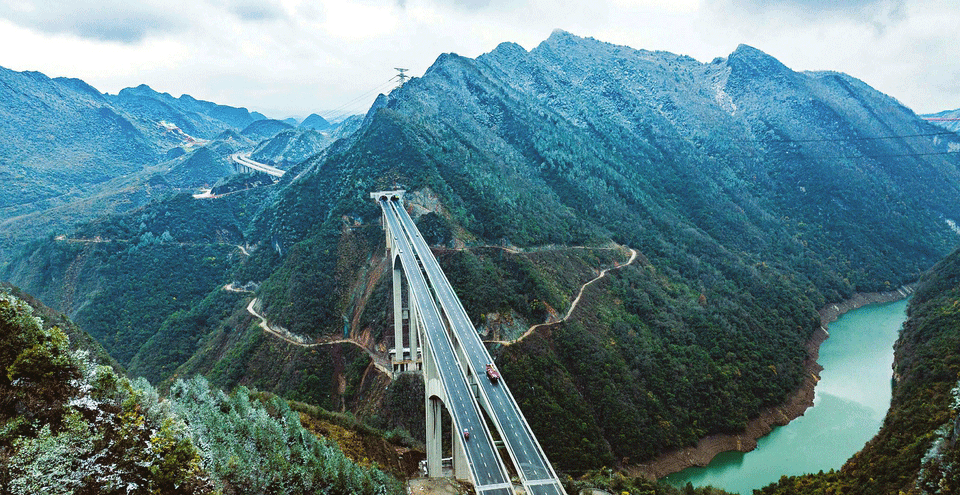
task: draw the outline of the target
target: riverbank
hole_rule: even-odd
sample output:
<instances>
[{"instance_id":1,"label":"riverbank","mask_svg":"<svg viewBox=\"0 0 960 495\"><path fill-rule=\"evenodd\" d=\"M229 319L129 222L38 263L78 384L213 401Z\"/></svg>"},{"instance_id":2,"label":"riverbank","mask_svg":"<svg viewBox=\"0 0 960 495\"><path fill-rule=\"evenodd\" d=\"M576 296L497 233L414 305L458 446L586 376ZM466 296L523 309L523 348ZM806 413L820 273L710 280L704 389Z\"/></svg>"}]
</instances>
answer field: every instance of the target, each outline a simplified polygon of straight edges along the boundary
<instances>
[{"instance_id":1,"label":"riverbank","mask_svg":"<svg viewBox=\"0 0 960 495\"><path fill-rule=\"evenodd\" d=\"M807 358L804 364L805 378L800 388L780 406L766 408L755 418L749 421L745 430L738 434L716 434L702 438L696 446L670 451L648 463L624 468L630 475L658 479L690 467L707 465L719 453L729 451L748 452L756 448L758 439L771 432L775 427L785 425L801 415L812 405L821 367L818 363L820 345L829 337L827 326L842 314L869 304L902 300L913 292L913 285L907 285L897 290L879 293L857 293L849 299L820 309L821 326L807 343Z\"/></svg>"}]
</instances>

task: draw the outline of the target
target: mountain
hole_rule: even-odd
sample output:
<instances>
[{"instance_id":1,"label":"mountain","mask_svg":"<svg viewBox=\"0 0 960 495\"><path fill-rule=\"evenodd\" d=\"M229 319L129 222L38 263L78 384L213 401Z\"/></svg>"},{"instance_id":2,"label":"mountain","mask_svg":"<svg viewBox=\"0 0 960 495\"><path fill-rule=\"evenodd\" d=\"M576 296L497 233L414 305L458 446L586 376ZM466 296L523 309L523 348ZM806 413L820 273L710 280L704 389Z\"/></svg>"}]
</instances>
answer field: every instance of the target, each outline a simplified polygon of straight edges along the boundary
<instances>
[{"instance_id":1,"label":"mountain","mask_svg":"<svg viewBox=\"0 0 960 495\"><path fill-rule=\"evenodd\" d=\"M255 140L268 139L274 136L278 133L284 130L291 129L294 127L288 123L277 120L266 119L253 122L241 130L241 135Z\"/></svg>"},{"instance_id":2,"label":"mountain","mask_svg":"<svg viewBox=\"0 0 960 495\"><path fill-rule=\"evenodd\" d=\"M235 173L234 169L225 156L214 151L209 147L201 147L185 157L164 174L166 181L175 187L182 189L194 189L213 185L220 179Z\"/></svg>"},{"instance_id":3,"label":"mountain","mask_svg":"<svg viewBox=\"0 0 960 495\"><path fill-rule=\"evenodd\" d=\"M225 389L244 384L329 408L349 410L383 428L419 429L415 380L392 380L375 366L391 342L390 286L379 209L367 199L370 191L403 187L412 213L497 360L497 364L547 453L562 471L574 472L639 463L713 433L739 433L763 408L781 405L805 380L806 344L820 324L817 310L856 293L893 288L914 280L957 245L956 223L960 217L960 137L922 120L900 104L848 75L829 72L799 73L748 45L707 64L671 53L636 50L558 31L530 52L508 42L475 59L444 53L424 74L377 100L356 131L291 169L277 184L205 201L181 196L83 225L67 240L38 242L8 266L3 274L75 319L133 372L161 381L200 372ZM264 332L257 313L286 341ZM548 323L522 338L531 325ZM251 125L284 129L263 121ZM607 276L587 285L609 267Z\"/></svg>"},{"instance_id":4,"label":"mountain","mask_svg":"<svg viewBox=\"0 0 960 495\"><path fill-rule=\"evenodd\" d=\"M321 131L328 129L331 125L328 121L321 116L317 114L311 114L299 124L300 127L306 129Z\"/></svg>"},{"instance_id":5,"label":"mountain","mask_svg":"<svg viewBox=\"0 0 960 495\"><path fill-rule=\"evenodd\" d=\"M194 147L224 131L238 131L264 116L249 111L198 100L186 95L176 98L155 91L144 85L125 89L116 95L106 95L78 79L50 78L38 72L16 72L0 67L0 139L4 144L0 150L0 263L5 262L26 242L50 234L64 234L76 224L107 212L123 212L157 198L163 191L152 186L151 177L158 172L152 168L172 157L167 154L180 147Z\"/></svg>"},{"instance_id":6,"label":"mountain","mask_svg":"<svg viewBox=\"0 0 960 495\"><path fill-rule=\"evenodd\" d=\"M923 118L936 119L960 119L960 109L949 110L931 114L922 115ZM954 132L960 132L960 120L949 120L937 121L935 120L930 122L932 123Z\"/></svg>"},{"instance_id":7,"label":"mountain","mask_svg":"<svg viewBox=\"0 0 960 495\"><path fill-rule=\"evenodd\" d=\"M0 132L4 145L0 153L0 167L3 177L0 193L0 205L6 217L34 209L37 205L57 201L59 197L75 188L98 184L122 174L137 171L146 164L156 163L162 144L172 145L159 129L139 127L109 103L105 96L79 80L51 79L37 72L15 72L0 68Z\"/></svg>"},{"instance_id":8,"label":"mountain","mask_svg":"<svg viewBox=\"0 0 960 495\"><path fill-rule=\"evenodd\" d=\"M245 108L234 108L196 99L186 94L176 99L167 93L159 93L145 84L132 88L123 89L115 96L107 95L108 99L116 106L142 119L154 122L164 121L174 124L187 135L211 140L216 134L229 129L242 129L256 121L266 119L263 115L255 112L251 113Z\"/></svg>"},{"instance_id":9,"label":"mountain","mask_svg":"<svg viewBox=\"0 0 960 495\"><path fill-rule=\"evenodd\" d=\"M641 262L603 284L581 316L497 351L497 361L536 432L563 431L540 439L561 469L581 469L619 462L636 463L714 432L738 432L762 407L778 405L801 384L805 343L820 324L815 310L859 292L886 289L915 279L958 242L949 225L959 216L958 161L949 148L958 139L925 122L896 101L841 73L796 73L755 48L741 46L728 57L704 64L684 56L635 50L559 32L530 52L508 43L474 60L449 54L441 56L422 78L408 82L368 115L362 128L305 165L259 216L248 241L276 247L254 253L250 263L269 253L277 266L257 291L270 322L307 337L342 334L344 317L352 324L349 332L381 339L389 316L379 284L370 294L368 307L356 291L366 273L375 273L380 250L378 212L365 197L368 191L397 187L408 189L414 212L433 212L440 229L455 233L460 245L601 246L612 240L641 252ZM545 269L544 257L472 249L440 255L475 322L513 318L523 327L549 319L548 305L563 315L577 287ZM567 259L571 274L581 261ZM571 446L569 436L585 440Z\"/></svg>"},{"instance_id":10,"label":"mountain","mask_svg":"<svg viewBox=\"0 0 960 495\"><path fill-rule=\"evenodd\" d=\"M326 148L333 140L329 136L313 130L287 129L281 131L271 138L259 143L251 154L251 158L257 161L270 164L282 169L288 168L301 162Z\"/></svg>"}]
</instances>

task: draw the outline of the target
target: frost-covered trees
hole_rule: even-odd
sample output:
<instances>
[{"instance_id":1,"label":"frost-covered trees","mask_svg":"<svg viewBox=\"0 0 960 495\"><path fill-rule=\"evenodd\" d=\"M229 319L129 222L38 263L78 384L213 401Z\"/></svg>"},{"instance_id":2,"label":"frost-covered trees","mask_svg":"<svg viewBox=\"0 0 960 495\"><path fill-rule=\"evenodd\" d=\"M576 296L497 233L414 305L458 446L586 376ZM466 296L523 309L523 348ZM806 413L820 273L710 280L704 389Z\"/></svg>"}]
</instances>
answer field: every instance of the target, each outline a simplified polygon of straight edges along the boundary
<instances>
[{"instance_id":1,"label":"frost-covered trees","mask_svg":"<svg viewBox=\"0 0 960 495\"><path fill-rule=\"evenodd\" d=\"M203 377L175 383L169 398L163 398L145 379L129 380L108 367L95 364L84 351L70 353L67 336L56 328L45 329L28 304L12 295L0 292L0 493L5 494L221 494L401 494L400 482L375 467L363 467L348 459L334 443L319 439L302 427L299 416L279 397L263 403L252 399L249 391L241 386L232 396L211 388Z\"/></svg>"},{"instance_id":2,"label":"frost-covered trees","mask_svg":"<svg viewBox=\"0 0 960 495\"><path fill-rule=\"evenodd\" d=\"M341 494L379 494L402 493L402 487L398 481L375 467L365 469L347 458L337 445L329 441L320 440L302 426L298 414L290 409L286 402L276 397L262 403L251 399L250 391L241 386L230 396L217 389L211 389L207 381L200 376L188 381L178 380L169 394L173 411L189 425L195 443L202 451L203 465L222 493L279 494L320 493Z\"/></svg>"},{"instance_id":3,"label":"frost-covered trees","mask_svg":"<svg viewBox=\"0 0 960 495\"><path fill-rule=\"evenodd\" d=\"M109 367L95 365L84 352L70 353L66 335L57 328L46 328L25 302L9 294L0 293L0 426L0 493L21 494L51 493L78 494L144 494L153 493L186 494L209 493L213 488L200 468L199 455L182 422L169 415L158 414L160 399L145 381L133 384Z\"/></svg>"}]
</instances>

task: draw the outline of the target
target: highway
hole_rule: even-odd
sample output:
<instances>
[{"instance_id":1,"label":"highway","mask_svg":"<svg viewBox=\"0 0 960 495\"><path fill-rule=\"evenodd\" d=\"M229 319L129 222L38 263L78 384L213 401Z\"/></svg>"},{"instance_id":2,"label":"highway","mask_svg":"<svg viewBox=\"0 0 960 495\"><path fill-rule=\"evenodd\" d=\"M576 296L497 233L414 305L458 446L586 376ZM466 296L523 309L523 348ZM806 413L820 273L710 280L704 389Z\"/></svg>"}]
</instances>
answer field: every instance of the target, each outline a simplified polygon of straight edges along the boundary
<instances>
[{"instance_id":1,"label":"highway","mask_svg":"<svg viewBox=\"0 0 960 495\"><path fill-rule=\"evenodd\" d=\"M519 473L522 482L528 493L538 495L561 495L565 494L559 480L502 377L495 383L488 379L485 369L487 364L494 362L479 337L475 328L438 263L413 221L399 201L393 200L390 204L392 216L399 218L432 287L444 313L466 357L468 367L475 379L482 399ZM400 232L392 227L392 232Z\"/></svg>"},{"instance_id":2,"label":"highway","mask_svg":"<svg viewBox=\"0 0 960 495\"><path fill-rule=\"evenodd\" d=\"M450 337L415 256L398 218L386 199L381 199L380 204L393 237L394 247L399 253L411 290L411 300L418 308L424 330L426 343L437 365L442 386L447 396L445 404L452 417L453 434L462 437L465 429L471 433L470 439L462 442L476 492L480 495L513 495L513 488L505 468L496 450L493 440L474 397L466 376L457 360Z\"/></svg>"},{"instance_id":3,"label":"highway","mask_svg":"<svg viewBox=\"0 0 960 495\"><path fill-rule=\"evenodd\" d=\"M285 171L272 166L254 161L249 158L249 153L235 153L231 155L231 159L238 164L244 167L268 174L275 177L282 177L285 173Z\"/></svg>"}]
</instances>

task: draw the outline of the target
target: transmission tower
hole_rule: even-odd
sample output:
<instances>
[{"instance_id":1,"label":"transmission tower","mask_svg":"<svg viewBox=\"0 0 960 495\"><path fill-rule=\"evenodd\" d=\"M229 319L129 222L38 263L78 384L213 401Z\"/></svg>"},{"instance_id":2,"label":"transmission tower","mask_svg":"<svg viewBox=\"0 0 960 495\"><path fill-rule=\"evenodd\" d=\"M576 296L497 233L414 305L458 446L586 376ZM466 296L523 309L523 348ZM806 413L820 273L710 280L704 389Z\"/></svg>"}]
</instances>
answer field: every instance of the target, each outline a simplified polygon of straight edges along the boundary
<instances>
[{"instance_id":1,"label":"transmission tower","mask_svg":"<svg viewBox=\"0 0 960 495\"><path fill-rule=\"evenodd\" d=\"M395 68L399 73L392 79L397 79L399 82L398 87L403 85L407 80L412 78L404 73L410 69L403 68Z\"/></svg>"}]
</instances>

